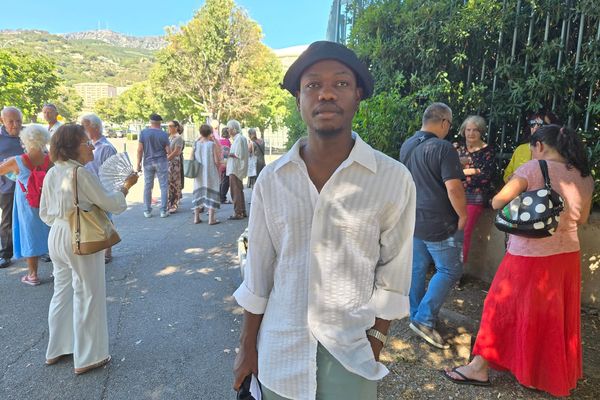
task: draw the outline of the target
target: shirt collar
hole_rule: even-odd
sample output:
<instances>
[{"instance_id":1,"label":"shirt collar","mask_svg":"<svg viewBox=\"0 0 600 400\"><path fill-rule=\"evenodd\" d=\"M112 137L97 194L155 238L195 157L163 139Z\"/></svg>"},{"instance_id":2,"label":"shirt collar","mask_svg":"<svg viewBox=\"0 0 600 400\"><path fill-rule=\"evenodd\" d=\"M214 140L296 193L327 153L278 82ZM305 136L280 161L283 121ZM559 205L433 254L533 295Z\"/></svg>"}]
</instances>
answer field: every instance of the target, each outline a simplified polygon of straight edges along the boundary
<instances>
[{"instance_id":1,"label":"shirt collar","mask_svg":"<svg viewBox=\"0 0 600 400\"><path fill-rule=\"evenodd\" d=\"M93 143L94 145L98 143L103 142L103 144L106 140L106 137L104 135L100 135L100 137L95 141L93 141Z\"/></svg>"},{"instance_id":2,"label":"shirt collar","mask_svg":"<svg viewBox=\"0 0 600 400\"><path fill-rule=\"evenodd\" d=\"M62 164L66 166L78 166L83 167L83 165L76 160L70 159L69 159L65 161L57 161L56 164Z\"/></svg>"},{"instance_id":3,"label":"shirt collar","mask_svg":"<svg viewBox=\"0 0 600 400\"><path fill-rule=\"evenodd\" d=\"M0 126L0 135L15 139L20 139L19 135L15 136L14 136L9 133L4 125Z\"/></svg>"},{"instance_id":4,"label":"shirt collar","mask_svg":"<svg viewBox=\"0 0 600 400\"><path fill-rule=\"evenodd\" d=\"M349 167L354 161L368 169L373 173L377 173L377 166L374 153L374 149L362 140L362 139L354 130L352 133L352 137L355 141L354 145L347 159L341 164ZM300 155L300 149L306 142L308 138L304 137L297 141L289 151L281 157L280 162L275 169L276 172L282 167L290 162L297 163L304 163L304 161Z\"/></svg>"}]
</instances>

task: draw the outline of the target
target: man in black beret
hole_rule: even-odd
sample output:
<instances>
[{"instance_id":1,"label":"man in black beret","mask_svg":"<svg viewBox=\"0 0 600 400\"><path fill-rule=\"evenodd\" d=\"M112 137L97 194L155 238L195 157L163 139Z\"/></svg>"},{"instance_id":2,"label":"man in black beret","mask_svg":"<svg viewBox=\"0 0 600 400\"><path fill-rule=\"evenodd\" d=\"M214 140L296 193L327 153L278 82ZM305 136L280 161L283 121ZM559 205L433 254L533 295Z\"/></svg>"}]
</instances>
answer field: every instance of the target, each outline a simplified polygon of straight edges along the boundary
<instances>
[{"instance_id":1,"label":"man in black beret","mask_svg":"<svg viewBox=\"0 0 600 400\"><path fill-rule=\"evenodd\" d=\"M150 127L145 129L140 132L137 154L137 172L141 171L143 161L144 173L144 192L143 196L145 208L144 215L147 219L152 217L152 210L151 203L155 175L158 179L161 193L161 202L160 217L164 218L169 216L169 212L167 208L168 186L168 163L167 156L170 152L168 134L161 129L162 118L159 114L153 113L149 116L150 123Z\"/></svg>"},{"instance_id":2,"label":"man in black beret","mask_svg":"<svg viewBox=\"0 0 600 400\"><path fill-rule=\"evenodd\" d=\"M256 182L253 194L249 226L249 248L243 282L233 295L245 310L240 349L234 367L234 389L238 389L247 375L255 374L262 384L263 399L377 399L377 381L389 372L378 360L391 320L408 316L412 245L415 215L415 189L410 175L403 165L370 147L352 129L352 121L361 101L373 93L373 80L367 67L345 46L331 42L315 42L287 70L282 86L295 96L298 108L307 127L309 137L300 139L289 152L265 168Z\"/></svg>"}]
</instances>

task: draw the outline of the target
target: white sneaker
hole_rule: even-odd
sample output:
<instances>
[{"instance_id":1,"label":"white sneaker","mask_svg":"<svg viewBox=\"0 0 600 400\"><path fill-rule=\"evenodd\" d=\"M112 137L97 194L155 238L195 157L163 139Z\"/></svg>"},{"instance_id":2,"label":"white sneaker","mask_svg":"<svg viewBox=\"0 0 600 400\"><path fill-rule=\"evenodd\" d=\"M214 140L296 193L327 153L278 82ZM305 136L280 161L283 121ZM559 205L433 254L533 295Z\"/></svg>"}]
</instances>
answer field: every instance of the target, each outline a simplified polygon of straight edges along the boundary
<instances>
[{"instance_id":1,"label":"white sneaker","mask_svg":"<svg viewBox=\"0 0 600 400\"><path fill-rule=\"evenodd\" d=\"M144 216L147 218L151 218L152 216L152 215L151 211L144 211Z\"/></svg>"},{"instance_id":2,"label":"white sneaker","mask_svg":"<svg viewBox=\"0 0 600 400\"><path fill-rule=\"evenodd\" d=\"M169 217L169 215L170 215L168 211L161 211L160 213L160 217L163 218Z\"/></svg>"}]
</instances>

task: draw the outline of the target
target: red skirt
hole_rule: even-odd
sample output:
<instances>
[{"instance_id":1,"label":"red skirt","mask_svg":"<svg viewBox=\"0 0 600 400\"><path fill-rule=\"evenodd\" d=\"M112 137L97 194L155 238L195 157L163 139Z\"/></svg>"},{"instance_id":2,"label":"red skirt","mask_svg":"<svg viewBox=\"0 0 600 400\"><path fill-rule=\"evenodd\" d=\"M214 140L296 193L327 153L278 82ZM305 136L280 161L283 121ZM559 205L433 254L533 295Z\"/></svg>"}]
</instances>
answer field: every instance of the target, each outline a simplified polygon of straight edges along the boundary
<instances>
[{"instance_id":1,"label":"red skirt","mask_svg":"<svg viewBox=\"0 0 600 400\"><path fill-rule=\"evenodd\" d=\"M580 310L580 252L574 252L542 257L517 256L506 253L499 267L485 301L482 318L473 353L486 359L494 369L510 371L522 385L536 388L557 396L568 396L583 376Z\"/></svg>"}]
</instances>

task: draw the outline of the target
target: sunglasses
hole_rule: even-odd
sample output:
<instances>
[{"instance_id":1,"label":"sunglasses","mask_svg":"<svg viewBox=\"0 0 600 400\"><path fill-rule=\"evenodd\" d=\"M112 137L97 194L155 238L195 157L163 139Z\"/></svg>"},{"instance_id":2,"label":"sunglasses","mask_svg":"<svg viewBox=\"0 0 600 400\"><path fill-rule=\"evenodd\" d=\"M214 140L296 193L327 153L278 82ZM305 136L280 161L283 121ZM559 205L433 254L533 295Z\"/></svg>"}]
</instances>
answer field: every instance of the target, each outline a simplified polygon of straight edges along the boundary
<instances>
[{"instance_id":1,"label":"sunglasses","mask_svg":"<svg viewBox=\"0 0 600 400\"><path fill-rule=\"evenodd\" d=\"M79 144L81 145L85 145L92 148L94 147L93 141L92 140L88 140Z\"/></svg>"},{"instance_id":2,"label":"sunglasses","mask_svg":"<svg viewBox=\"0 0 600 400\"><path fill-rule=\"evenodd\" d=\"M529 126L532 127L539 126L537 127L541 127L545 124L544 123L537 120L530 120L529 122Z\"/></svg>"}]
</instances>

